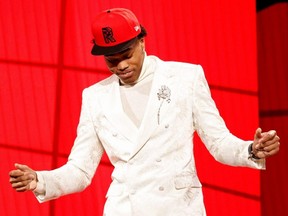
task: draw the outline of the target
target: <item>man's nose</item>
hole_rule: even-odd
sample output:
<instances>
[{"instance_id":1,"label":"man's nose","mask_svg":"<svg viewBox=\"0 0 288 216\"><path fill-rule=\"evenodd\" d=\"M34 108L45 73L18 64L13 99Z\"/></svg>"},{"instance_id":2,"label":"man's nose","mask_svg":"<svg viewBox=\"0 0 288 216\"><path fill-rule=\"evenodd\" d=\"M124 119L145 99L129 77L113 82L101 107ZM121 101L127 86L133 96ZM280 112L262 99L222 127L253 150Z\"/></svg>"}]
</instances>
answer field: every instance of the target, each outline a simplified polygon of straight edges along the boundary
<instances>
[{"instance_id":1,"label":"man's nose","mask_svg":"<svg viewBox=\"0 0 288 216\"><path fill-rule=\"evenodd\" d=\"M127 61L123 60L124 61L119 62L117 66L117 68L119 71L123 71L129 67L129 65Z\"/></svg>"}]
</instances>

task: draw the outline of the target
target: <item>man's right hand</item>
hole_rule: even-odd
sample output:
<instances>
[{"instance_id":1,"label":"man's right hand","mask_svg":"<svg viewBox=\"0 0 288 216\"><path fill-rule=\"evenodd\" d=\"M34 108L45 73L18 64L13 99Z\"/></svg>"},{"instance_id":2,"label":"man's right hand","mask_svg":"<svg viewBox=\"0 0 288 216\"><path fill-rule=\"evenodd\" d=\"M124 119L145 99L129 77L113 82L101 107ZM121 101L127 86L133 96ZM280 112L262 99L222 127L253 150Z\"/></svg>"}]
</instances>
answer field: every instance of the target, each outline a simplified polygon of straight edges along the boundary
<instances>
[{"instance_id":1,"label":"man's right hand","mask_svg":"<svg viewBox=\"0 0 288 216\"><path fill-rule=\"evenodd\" d=\"M31 190L32 191L36 188L37 184L38 181L36 172L26 165L18 164L16 162L15 167L16 169L9 172L11 186L18 192L23 192Z\"/></svg>"}]
</instances>

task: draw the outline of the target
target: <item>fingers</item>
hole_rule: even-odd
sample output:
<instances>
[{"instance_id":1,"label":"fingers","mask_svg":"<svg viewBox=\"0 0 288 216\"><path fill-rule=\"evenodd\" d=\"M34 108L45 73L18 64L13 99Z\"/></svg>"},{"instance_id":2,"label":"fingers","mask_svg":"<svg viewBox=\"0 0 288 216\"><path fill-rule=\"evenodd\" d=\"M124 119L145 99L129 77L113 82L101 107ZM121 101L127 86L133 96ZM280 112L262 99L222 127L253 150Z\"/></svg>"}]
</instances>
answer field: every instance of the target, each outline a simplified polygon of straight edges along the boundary
<instances>
[{"instance_id":1,"label":"fingers","mask_svg":"<svg viewBox=\"0 0 288 216\"><path fill-rule=\"evenodd\" d=\"M12 177L16 177L14 178L21 176L25 175L23 174L25 173L20 170L13 170L9 172L9 176Z\"/></svg>"},{"instance_id":2,"label":"fingers","mask_svg":"<svg viewBox=\"0 0 288 216\"><path fill-rule=\"evenodd\" d=\"M16 188L14 189L18 192L24 192L28 191L28 186L27 185L22 187Z\"/></svg>"},{"instance_id":3,"label":"fingers","mask_svg":"<svg viewBox=\"0 0 288 216\"><path fill-rule=\"evenodd\" d=\"M31 180L26 180L24 181L17 181L13 183L11 183L12 188L13 188L17 191L22 192L28 190L29 190L30 186L29 188L29 182L30 184Z\"/></svg>"},{"instance_id":4,"label":"fingers","mask_svg":"<svg viewBox=\"0 0 288 216\"><path fill-rule=\"evenodd\" d=\"M260 139L262 136L262 129L261 128L257 128L255 132L254 139Z\"/></svg>"},{"instance_id":5,"label":"fingers","mask_svg":"<svg viewBox=\"0 0 288 216\"><path fill-rule=\"evenodd\" d=\"M259 141L262 143L264 143L275 138L277 135L276 131L275 130L271 130L269 131L262 136Z\"/></svg>"},{"instance_id":6,"label":"fingers","mask_svg":"<svg viewBox=\"0 0 288 216\"><path fill-rule=\"evenodd\" d=\"M35 176L31 174L27 175L24 175L16 177L14 177L10 176L10 180L9 180L11 184L12 188L19 192L23 192L29 190L33 190L37 187L36 186Z\"/></svg>"},{"instance_id":7,"label":"fingers","mask_svg":"<svg viewBox=\"0 0 288 216\"><path fill-rule=\"evenodd\" d=\"M257 151L255 155L259 158L266 158L276 154L276 152L277 154L279 150L279 146L275 146L277 147L273 147L271 150L267 151L262 151L264 150Z\"/></svg>"},{"instance_id":8,"label":"fingers","mask_svg":"<svg viewBox=\"0 0 288 216\"><path fill-rule=\"evenodd\" d=\"M274 137L274 138L263 143L262 142L262 146L263 150L267 151L267 150L271 149L271 147L275 146L280 145L280 138L277 136Z\"/></svg>"},{"instance_id":9,"label":"fingers","mask_svg":"<svg viewBox=\"0 0 288 216\"><path fill-rule=\"evenodd\" d=\"M33 180L34 180L34 176L32 175L26 175L22 174L24 175L16 176L10 175L10 183L14 183L19 182L30 180L30 181Z\"/></svg>"},{"instance_id":10,"label":"fingers","mask_svg":"<svg viewBox=\"0 0 288 216\"><path fill-rule=\"evenodd\" d=\"M15 163L15 168L16 168L24 172L27 171L31 171L32 169L26 165Z\"/></svg>"},{"instance_id":11,"label":"fingers","mask_svg":"<svg viewBox=\"0 0 288 216\"><path fill-rule=\"evenodd\" d=\"M261 149L260 143L260 139L264 136L265 136L265 132L263 133L262 134L262 130L261 128L257 128L255 132L253 146L253 151Z\"/></svg>"},{"instance_id":12,"label":"fingers","mask_svg":"<svg viewBox=\"0 0 288 216\"><path fill-rule=\"evenodd\" d=\"M281 144L280 143L279 141L280 139L278 136L276 137L271 140L265 141L267 142L262 143L262 146L263 150L268 151L272 149L274 147L276 147Z\"/></svg>"},{"instance_id":13,"label":"fingers","mask_svg":"<svg viewBox=\"0 0 288 216\"><path fill-rule=\"evenodd\" d=\"M255 149L258 150L266 150L265 148L268 146L272 145L278 142L279 142L280 139L275 130L271 130L271 131L263 133L262 134L261 132L262 136L261 138L257 140L257 144L255 145Z\"/></svg>"},{"instance_id":14,"label":"fingers","mask_svg":"<svg viewBox=\"0 0 288 216\"><path fill-rule=\"evenodd\" d=\"M260 158L266 158L275 154L279 151L280 147L280 139L275 130L271 130L267 132L262 132L261 128L258 128L255 133L253 146L252 148L255 155Z\"/></svg>"},{"instance_id":15,"label":"fingers","mask_svg":"<svg viewBox=\"0 0 288 216\"><path fill-rule=\"evenodd\" d=\"M12 187L13 188L18 192L22 192L35 189L37 185L37 176L36 172L29 167L25 165L19 164L16 163L15 166L16 170L13 170L9 172L10 179L9 180L10 183Z\"/></svg>"}]
</instances>

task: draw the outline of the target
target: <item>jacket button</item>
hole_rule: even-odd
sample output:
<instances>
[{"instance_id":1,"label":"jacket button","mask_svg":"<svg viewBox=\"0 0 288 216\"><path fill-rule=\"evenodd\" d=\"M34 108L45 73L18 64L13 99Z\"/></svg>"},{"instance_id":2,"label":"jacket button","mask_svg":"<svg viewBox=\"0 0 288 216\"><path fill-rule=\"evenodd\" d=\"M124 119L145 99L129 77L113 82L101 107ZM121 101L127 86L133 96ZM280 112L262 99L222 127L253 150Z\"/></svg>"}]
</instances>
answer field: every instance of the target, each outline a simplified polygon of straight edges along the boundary
<instances>
[{"instance_id":1,"label":"jacket button","mask_svg":"<svg viewBox=\"0 0 288 216\"><path fill-rule=\"evenodd\" d=\"M112 135L114 137L116 137L118 135L115 131Z\"/></svg>"},{"instance_id":2,"label":"jacket button","mask_svg":"<svg viewBox=\"0 0 288 216\"><path fill-rule=\"evenodd\" d=\"M166 124L165 127L166 129L169 128L169 124Z\"/></svg>"},{"instance_id":3,"label":"jacket button","mask_svg":"<svg viewBox=\"0 0 288 216\"><path fill-rule=\"evenodd\" d=\"M162 186L160 186L159 189L159 191L164 191L164 187Z\"/></svg>"},{"instance_id":4,"label":"jacket button","mask_svg":"<svg viewBox=\"0 0 288 216\"><path fill-rule=\"evenodd\" d=\"M162 161L161 158L157 158L156 161L157 162L161 162Z\"/></svg>"}]
</instances>

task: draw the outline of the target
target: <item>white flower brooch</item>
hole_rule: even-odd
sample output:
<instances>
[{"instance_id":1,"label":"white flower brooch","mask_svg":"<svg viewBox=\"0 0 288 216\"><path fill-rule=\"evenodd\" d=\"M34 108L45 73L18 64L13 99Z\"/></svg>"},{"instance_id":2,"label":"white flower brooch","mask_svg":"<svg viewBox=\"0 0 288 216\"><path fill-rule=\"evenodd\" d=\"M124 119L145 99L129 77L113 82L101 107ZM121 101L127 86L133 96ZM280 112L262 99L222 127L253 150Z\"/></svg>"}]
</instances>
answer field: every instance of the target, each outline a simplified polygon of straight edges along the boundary
<instances>
[{"instance_id":1,"label":"white flower brooch","mask_svg":"<svg viewBox=\"0 0 288 216\"><path fill-rule=\"evenodd\" d=\"M158 121L158 126L160 123L160 111L164 101L167 101L167 103L170 103L171 99L170 98L171 94L171 90L165 85L162 85L161 88L157 94L158 98L158 100L161 100L160 106L159 106L157 115Z\"/></svg>"}]
</instances>

